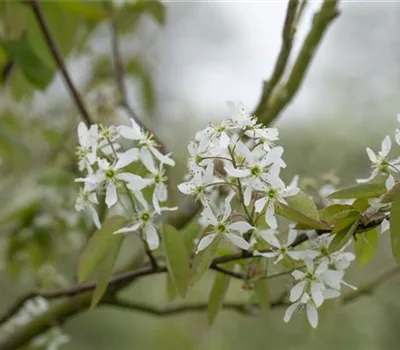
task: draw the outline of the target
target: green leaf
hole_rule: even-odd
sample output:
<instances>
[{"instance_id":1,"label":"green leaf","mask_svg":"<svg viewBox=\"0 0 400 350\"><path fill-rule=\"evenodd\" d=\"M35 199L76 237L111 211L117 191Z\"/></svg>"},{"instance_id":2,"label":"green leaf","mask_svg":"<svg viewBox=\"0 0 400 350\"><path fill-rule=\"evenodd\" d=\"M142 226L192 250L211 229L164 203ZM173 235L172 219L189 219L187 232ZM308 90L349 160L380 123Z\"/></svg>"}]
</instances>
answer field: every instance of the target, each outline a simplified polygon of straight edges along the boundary
<instances>
[{"instance_id":1,"label":"green leaf","mask_svg":"<svg viewBox=\"0 0 400 350\"><path fill-rule=\"evenodd\" d=\"M123 216L114 216L104 221L102 228L96 231L89 239L79 259L77 275L79 283L80 282L86 281L108 253L113 243L113 240L119 240L118 236L113 234L115 231L123 227L126 220Z\"/></svg>"},{"instance_id":2,"label":"green leaf","mask_svg":"<svg viewBox=\"0 0 400 350\"><path fill-rule=\"evenodd\" d=\"M283 204L279 204L279 206L276 206L275 210L277 214L291 220L301 224L304 224L312 228L319 229L327 229L331 228L327 224L314 219L307 216L303 214L297 210Z\"/></svg>"},{"instance_id":3,"label":"green leaf","mask_svg":"<svg viewBox=\"0 0 400 350\"><path fill-rule=\"evenodd\" d=\"M366 211L370 206L368 199L364 198L359 198L354 201L352 205L358 210L362 213Z\"/></svg>"},{"instance_id":4,"label":"green leaf","mask_svg":"<svg viewBox=\"0 0 400 350\"><path fill-rule=\"evenodd\" d=\"M37 87L41 89L45 89L52 79L54 71L49 67L43 63L43 62L36 54L32 49L26 37L23 37L19 40L2 41L2 45L7 52L9 56L11 56L21 69L28 81Z\"/></svg>"},{"instance_id":5,"label":"green leaf","mask_svg":"<svg viewBox=\"0 0 400 350\"><path fill-rule=\"evenodd\" d=\"M320 219L319 213L313 200L307 195L304 192L300 191L297 195L286 198L287 201L290 207L295 209L301 213L315 220L319 221Z\"/></svg>"},{"instance_id":6,"label":"green leaf","mask_svg":"<svg viewBox=\"0 0 400 350\"><path fill-rule=\"evenodd\" d=\"M178 294L177 290L175 286L174 282L169 274L167 274L166 282L167 286L166 288L167 294L167 301L170 302L171 302L177 298Z\"/></svg>"},{"instance_id":7,"label":"green leaf","mask_svg":"<svg viewBox=\"0 0 400 350\"><path fill-rule=\"evenodd\" d=\"M393 255L399 265L400 265L400 191L397 191L394 197L390 213L390 226L391 246Z\"/></svg>"},{"instance_id":8,"label":"green leaf","mask_svg":"<svg viewBox=\"0 0 400 350\"><path fill-rule=\"evenodd\" d=\"M158 22L158 24L163 25L165 24L166 12L165 4L164 6L160 1L158 1L139 0L132 6L140 13L146 13L153 17L154 20Z\"/></svg>"},{"instance_id":9,"label":"green leaf","mask_svg":"<svg viewBox=\"0 0 400 350\"><path fill-rule=\"evenodd\" d=\"M254 285L254 291L257 297L257 299L261 307L261 309L265 310L269 310L270 308L270 294L268 284L268 279L264 278L266 279L261 279L255 282Z\"/></svg>"},{"instance_id":10,"label":"green leaf","mask_svg":"<svg viewBox=\"0 0 400 350\"><path fill-rule=\"evenodd\" d=\"M335 199L342 199L365 198L375 198L380 196L386 192L385 186L382 184L378 184L373 183L369 184L360 184L356 186L338 191L333 193L328 196L328 198Z\"/></svg>"},{"instance_id":11,"label":"green leaf","mask_svg":"<svg viewBox=\"0 0 400 350\"><path fill-rule=\"evenodd\" d=\"M184 236L172 226L167 224L163 226L163 242L167 261L168 271L173 281L180 296L185 297L188 290L190 278L190 263L189 254L186 248Z\"/></svg>"},{"instance_id":12,"label":"green leaf","mask_svg":"<svg viewBox=\"0 0 400 350\"><path fill-rule=\"evenodd\" d=\"M348 241L356 231L358 224L359 220L357 218L357 220L350 224L349 224L338 232L336 234L329 247L329 252L334 252L341 249Z\"/></svg>"},{"instance_id":13,"label":"green leaf","mask_svg":"<svg viewBox=\"0 0 400 350\"><path fill-rule=\"evenodd\" d=\"M106 19L111 17L110 13L104 9L101 3L91 2L84 2L79 0L75 0L71 1L58 1L57 3L65 10L69 12L77 14L87 19L92 20L101 20Z\"/></svg>"},{"instance_id":14,"label":"green leaf","mask_svg":"<svg viewBox=\"0 0 400 350\"><path fill-rule=\"evenodd\" d=\"M120 248L125 237L124 235L117 235L110 243L109 250L106 255L106 257L102 260L98 269L100 272L93 295L90 308L93 309L99 302L102 298L107 289L110 277L111 277L116 259L117 259Z\"/></svg>"},{"instance_id":15,"label":"green leaf","mask_svg":"<svg viewBox=\"0 0 400 350\"><path fill-rule=\"evenodd\" d=\"M217 273L211 292L209 297L208 312L208 321L211 326L214 323L218 315L218 314L221 309L230 283L231 277L225 274Z\"/></svg>"},{"instance_id":16,"label":"green leaf","mask_svg":"<svg viewBox=\"0 0 400 350\"><path fill-rule=\"evenodd\" d=\"M211 244L205 249L201 251L195 256L193 260L192 271L191 286L195 285L203 276L207 271L213 259L216 255L216 254L221 238L218 234Z\"/></svg>"},{"instance_id":17,"label":"green leaf","mask_svg":"<svg viewBox=\"0 0 400 350\"><path fill-rule=\"evenodd\" d=\"M350 205L340 204L334 204L324 208L321 212L321 217L322 219L330 224L334 224L337 219L337 217L335 220L335 215L336 215L341 212L351 210L355 209L354 208L354 207Z\"/></svg>"},{"instance_id":18,"label":"green leaf","mask_svg":"<svg viewBox=\"0 0 400 350\"><path fill-rule=\"evenodd\" d=\"M357 265L361 267L370 261L375 254L377 250L378 246L378 232L376 228L372 228L374 229L357 234L354 241L354 245Z\"/></svg>"}]
</instances>

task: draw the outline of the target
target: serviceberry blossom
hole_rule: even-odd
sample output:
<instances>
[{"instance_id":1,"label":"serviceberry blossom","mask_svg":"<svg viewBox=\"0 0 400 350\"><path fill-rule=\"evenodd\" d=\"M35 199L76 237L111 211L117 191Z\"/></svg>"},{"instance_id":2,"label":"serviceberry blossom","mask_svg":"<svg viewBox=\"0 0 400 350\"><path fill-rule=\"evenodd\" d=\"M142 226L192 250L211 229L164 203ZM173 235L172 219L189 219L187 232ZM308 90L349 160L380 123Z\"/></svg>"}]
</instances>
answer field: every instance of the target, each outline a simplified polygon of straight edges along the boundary
<instances>
[{"instance_id":1,"label":"serviceberry blossom","mask_svg":"<svg viewBox=\"0 0 400 350\"><path fill-rule=\"evenodd\" d=\"M280 261L286 256L287 256L294 260L303 260L308 259L312 260L316 258L319 254L311 249L303 249L301 250L292 248L292 245L295 241L298 235L297 231L290 228L286 244L281 244L276 236L278 231L274 230L268 230L260 231L259 233L262 238L272 246L272 251L266 252L260 252L256 250L254 253L254 256L260 256L268 258L276 258L274 263L276 264Z\"/></svg>"},{"instance_id":2,"label":"serviceberry blossom","mask_svg":"<svg viewBox=\"0 0 400 350\"><path fill-rule=\"evenodd\" d=\"M138 212L134 214L132 221L132 225L120 229L114 232L114 234L118 234L132 232L139 232L142 236L142 237L146 242L150 250L154 250L158 248L159 244L158 229L156 221L159 217L160 214L164 211L173 211L178 209L175 207L171 208L167 207L162 207L156 208L159 210L152 210L147 202L141 193L137 191L136 196L140 203L141 208Z\"/></svg>"},{"instance_id":3,"label":"serviceberry blossom","mask_svg":"<svg viewBox=\"0 0 400 350\"><path fill-rule=\"evenodd\" d=\"M139 231L151 250L159 247L159 241L156 222L163 211L176 209L161 206L161 202L165 202L168 198L167 181L165 166L175 164L169 155L164 155L156 148L160 147L149 132L142 130L131 118L130 126L122 125L105 127L101 125L92 125L89 129L81 122L78 127L80 145L78 149L79 161L83 165L79 168L86 171L86 176L78 178L74 181L83 184L76 201L75 210L89 212L97 228L102 226L96 208L99 204L99 198L103 198L108 208L115 207L117 211L124 210L127 217L127 223L130 220L134 222L132 226L121 229L117 233L133 231ZM116 110L120 117L127 115L120 110ZM149 191L141 192L149 187ZM128 148L121 147L126 144ZM127 208L127 202L131 208Z\"/></svg>"},{"instance_id":4,"label":"serviceberry blossom","mask_svg":"<svg viewBox=\"0 0 400 350\"><path fill-rule=\"evenodd\" d=\"M390 188L394 185L394 180L391 173L399 173L400 169L400 158L393 160L389 160L388 157L391 150L392 144L390 136L386 136L381 144L381 150L376 154L371 148L367 147L366 151L371 163L372 172L369 178L363 179L358 179L357 182L360 183L365 183L370 181L376 178L380 174L388 175L386 186Z\"/></svg>"},{"instance_id":5,"label":"serviceberry blossom","mask_svg":"<svg viewBox=\"0 0 400 350\"><path fill-rule=\"evenodd\" d=\"M225 209L222 215L215 215L210 206L205 207L202 213L202 219L210 225L207 235L202 238L198 243L196 253L200 252L209 246L217 236L220 236L227 239L236 246L242 249L247 250L252 246L241 236L245 233L249 231L253 228L247 221L236 221L232 222L230 217L232 210L230 202L234 194L234 191L225 199Z\"/></svg>"}]
</instances>

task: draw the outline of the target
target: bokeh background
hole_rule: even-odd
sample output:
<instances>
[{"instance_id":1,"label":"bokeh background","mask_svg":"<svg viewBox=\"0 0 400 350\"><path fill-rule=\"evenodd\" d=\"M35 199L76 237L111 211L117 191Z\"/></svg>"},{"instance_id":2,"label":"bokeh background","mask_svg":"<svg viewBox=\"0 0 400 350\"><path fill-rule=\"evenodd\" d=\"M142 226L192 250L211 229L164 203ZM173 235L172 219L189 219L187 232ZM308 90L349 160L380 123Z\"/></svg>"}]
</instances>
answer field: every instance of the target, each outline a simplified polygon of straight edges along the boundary
<instances>
[{"instance_id":1,"label":"bokeh background","mask_svg":"<svg viewBox=\"0 0 400 350\"><path fill-rule=\"evenodd\" d=\"M261 92L261 84L270 74L280 46L281 30L287 5L286 1L243 2L217 2L177 1L166 3L166 23L161 28L149 18L144 18L133 33L123 35L121 46L124 58L140 57L152 81L153 108L146 108L142 82L136 78L129 81L129 99L136 110L167 144L178 163L173 176L176 183L183 177L187 143L208 121L222 119L228 115L227 100L242 101L251 110L256 104ZM369 164L365 151L366 145L377 149L386 134L393 134L400 105L400 2L353 2L347 1L340 4L341 14L334 22L320 46L303 85L294 101L281 115L275 125L279 127L288 167L283 174L287 180L296 174L319 182L327 173L340 177L342 187L354 183L355 179L367 175ZM370 295L362 296L355 301L342 307L333 305L322 315L318 329L312 332L301 314L288 324L283 324L283 309L272 310L259 316L242 316L229 311L222 312L213 328L208 327L206 312L161 318L126 311L102 308L79 316L67 323L65 329L72 341L63 348L73 350L191 349L232 350L248 348L263 349L343 349L382 350L399 348L400 300L400 277L395 277L383 284ZM44 93L35 93L32 102L11 103L5 93L2 97L3 116L0 122L2 163L0 169L2 206L19 199L23 201L30 195L34 186L29 178L45 170L35 162L46 149L39 140L37 129L45 125L50 136L54 130L65 130L65 119L75 113L59 75L54 81ZM68 68L81 91L86 91L96 80L100 69L98 63L110 50L108 27L101 24L91 36L87 51L69 55ZM381 237L379 253L366 267L352 267L345 280L360 286L393 264L386 234ZM31 286L30 272L17 274L18 258L11 269L4 264L0 277L0 309ZM128 297L161 305L166 304L165 275L139 281L126 292ZM71 274L82 239L74 235L75 250L62 252L69 259L53 264L66 275ZM296 53L310 25L313 13L319 6L320 2L310 2L298 31L294 53ZM209 275L189 294L189 300L206 300L213 276ZM229 300L246 300L247 294L239 284L232 283L228 295ZM10 231L8 225L0 234L4 260L8 256L7 239ZM16 150L3 140L17 136L25 137ZM290 282L283 278L277 282L281 287ZM393 151L394 157L399 155L398 148ZM19 192L11 192L17 187L21 187Z\"/></svg>"}]
</instances>

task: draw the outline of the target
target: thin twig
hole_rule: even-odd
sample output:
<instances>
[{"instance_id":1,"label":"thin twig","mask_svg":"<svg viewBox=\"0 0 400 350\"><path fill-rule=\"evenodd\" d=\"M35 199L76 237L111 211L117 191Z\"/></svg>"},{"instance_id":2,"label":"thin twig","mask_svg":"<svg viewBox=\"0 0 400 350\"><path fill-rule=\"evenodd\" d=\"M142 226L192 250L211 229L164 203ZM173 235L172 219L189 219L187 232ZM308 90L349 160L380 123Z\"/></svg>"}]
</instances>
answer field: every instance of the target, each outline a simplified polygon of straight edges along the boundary
<instances>
[{"instance_id":1,"label":"thin twig","mask_svg":"<svg viewBox=\"0 0 400 350\"><path fill-rule=\"evenodd\" d=\"M254 115L261 116L264 109L267 108L272 94L275 88L280 81L285 71L289 59L293 44L296 29L294 26L298 14L299 0L290 0L288 4L282 35L282 45L271 77L264 85L261 98L255 111Z\"/></svg>"},{"instance_id":2,"label":"thin twig","mask_svg":"<svg viewBox=\"0 0 400 350\"><path fill-rule=\"evenodd\" d=\"M71 94L76 106L80 113L82 118L88 126L93 123L88 112L80 95L74 85L67 70L62 57L55 42L53 38L49 27L47 23L43 13L40 7L38 0L28 0L32 8L46 42L49 49L57 65L61 72L69 91Z\"/></svg>"},{"instance_id":3,"label":"thin twig","mask_svg":"<svg viewBox=\"0 0 400 350\"><path fill-rule=\"evenodd\" d=\"M299 89L304 79L311 62L320 43L329 26L339 13L337 8L338 0L325 0L320 9L314 16L312 26L303 44L288 78L285 84L277 89L278 91L274 92L273 97L269 99L267 106L261 98L260 104L255 110L260 121L266 125L271 124L285 107L289 104Z\"/></svg>"}]
</instances>

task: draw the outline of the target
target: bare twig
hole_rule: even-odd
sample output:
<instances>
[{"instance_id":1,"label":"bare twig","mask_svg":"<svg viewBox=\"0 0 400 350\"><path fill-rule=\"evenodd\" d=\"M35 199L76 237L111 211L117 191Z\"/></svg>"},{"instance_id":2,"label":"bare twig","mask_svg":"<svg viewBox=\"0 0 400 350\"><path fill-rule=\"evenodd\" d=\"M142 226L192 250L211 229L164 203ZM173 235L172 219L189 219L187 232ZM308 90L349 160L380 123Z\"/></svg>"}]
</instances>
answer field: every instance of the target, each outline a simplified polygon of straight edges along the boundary
<instances>
[{"instance_id":1,"label":"bare twig","mask_svg":"<svg viewBox=\"0 0 400 350\"><path fill-rule=\"evenodd\" d=\"M282 86L277 86L273 95L269 94L268 102L262 97L259 104L256 109L256 113L260 121L266 125L271 124L285 107L289 104L299 89L304 79L311 62L320 43L331 22L336 18L339 13L337 9L338 0L325 0L320 9L315 15L313 20L313 24L304 42L286 83ZM263 88L267 89L268 84Z\"/></svg>"},{"instance_id":2,"label":"bare twig","mask_svg":"<svg viewBox=\"0 0 400 350\"><path fill-rule=\"evenodd\" d=\"M271 95L277 84L278 84L282 77L286 68L291 51L295 33L296 29L294 25L297 15L299 4L299 0L290 0L288 4L284 25L282 33L282 45L277 59L275 65L273 72L270 79L264 83L264 87L262 93L262 95L254 114L258 116L261 116L264 109L267 108Z\"/></svg>"},{"instance_id":3,"label":"bare twig","mask_svg":"<svg viewBox=\"0 0 400 350\"><path fill-rule=\"evenodd\" d=\"M55 42L53 38L49 27L47 23L43 13L40 7L38 0L27 0L31 6L43 35L50 51L57 65L60 70L68 89L71 94L76 106L80 113L82 118L88 126L93 123L88 112L80 95L74 85L67 70L62 57Z\"/></svg>"}]
</instances>

